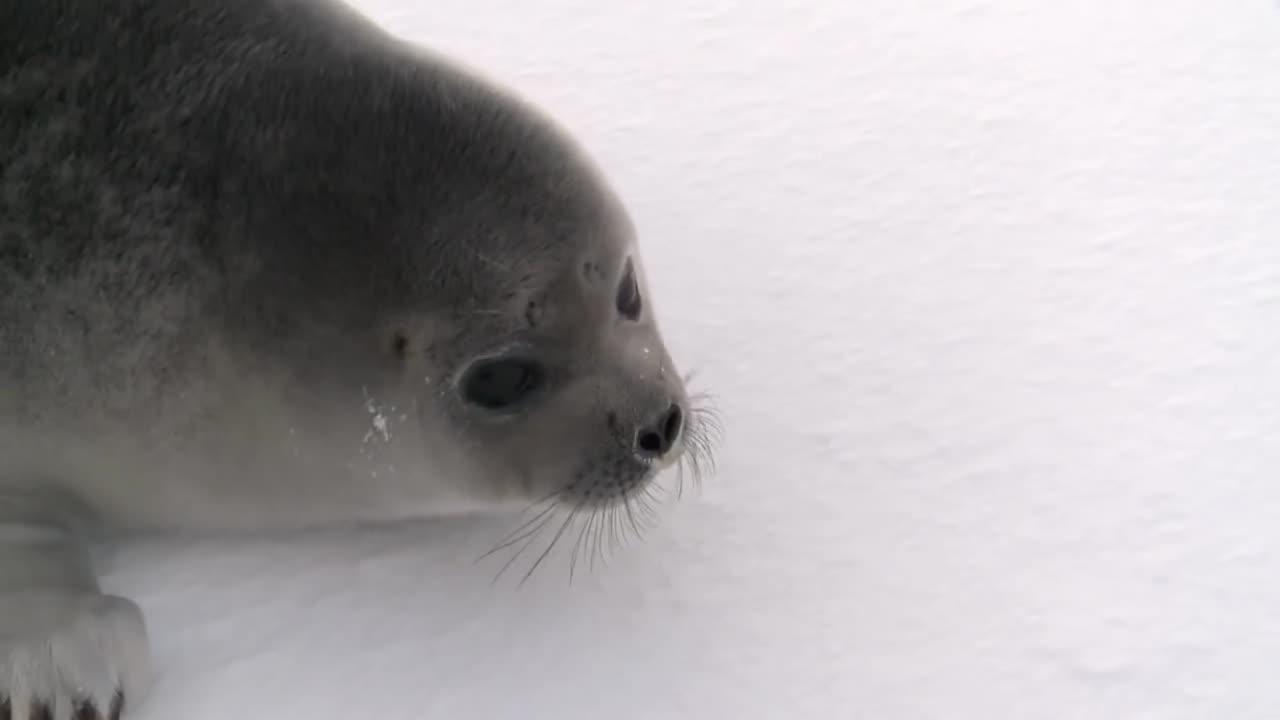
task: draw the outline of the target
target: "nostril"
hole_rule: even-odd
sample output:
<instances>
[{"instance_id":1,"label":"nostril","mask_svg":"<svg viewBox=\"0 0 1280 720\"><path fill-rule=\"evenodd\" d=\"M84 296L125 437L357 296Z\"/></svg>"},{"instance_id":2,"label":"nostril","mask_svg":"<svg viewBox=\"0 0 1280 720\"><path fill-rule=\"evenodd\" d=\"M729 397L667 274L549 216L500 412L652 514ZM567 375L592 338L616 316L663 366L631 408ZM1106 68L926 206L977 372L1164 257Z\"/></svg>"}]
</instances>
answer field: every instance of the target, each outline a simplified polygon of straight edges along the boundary
<instances>
[{"instance_id":1,"label":"nostril","mask_svg":"<svg viewBox=\"0 0 1280 720\"><path fill-rule=\"evenodd\" d=\"M683 422L682 411L679 405L673 404L668 410L666 419L663 425L663 434L667 450L674 446L679 437Z\"/></svg>"},{"instance_id":2,"label":"nostril","mask_svg":"<svg viewBox=\"0 0 1280 720\"><path fill-rule=\"evenodd\" d=\"M637 434L636 441L637 450L642 454L650 456L661 456L668 452L675 444L678 439L682 427L683 417L681 408L677 405L673 404L660 416L654 425L641 429Z\"/></svg>"},{"instance_id":3,"label":"nostril","mask_svg":"<svg viewBox=\"0 0 1280 720\"><path fill-rule=\"evenodd\" d=\"M640 450L648 454L660 455L664 450L664 442L662 434L652 431L642 431L638 438L637 444Z\"/></svg>"}]
</instances>

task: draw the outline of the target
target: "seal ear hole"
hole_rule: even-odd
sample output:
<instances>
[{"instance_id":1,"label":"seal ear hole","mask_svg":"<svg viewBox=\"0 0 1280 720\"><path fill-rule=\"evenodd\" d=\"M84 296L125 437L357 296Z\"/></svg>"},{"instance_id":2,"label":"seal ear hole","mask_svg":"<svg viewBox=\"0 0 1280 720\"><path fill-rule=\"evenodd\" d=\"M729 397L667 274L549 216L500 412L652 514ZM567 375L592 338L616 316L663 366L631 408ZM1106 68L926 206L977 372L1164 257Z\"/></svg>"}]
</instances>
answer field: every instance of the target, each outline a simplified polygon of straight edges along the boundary
<instances>
[{"instance_id":1,"label":"seal ear hole","mask_svg":"<svg viewBox=\"0 0 1280 720\"><path fill-rule=\"evenodd\" d=\"M617 291L615 302L618 312L628 319L634 321L638 319L642 310L642 301L632 259L628 258L625 263L623 276Z\"/></svg>"},{"instance_id":2,"label":"seal ear hole","mask_svg":"<svg viewBox=\"0 0 1280 720\"><path fill-rule=\"evenodd\" d=\"M464 374L460 383L461 396L466 402L489 411L507 410L524 400L544 384L546 373L542 365L530 359L510 357L476 361Z\"/></svg>"}]
</instances>

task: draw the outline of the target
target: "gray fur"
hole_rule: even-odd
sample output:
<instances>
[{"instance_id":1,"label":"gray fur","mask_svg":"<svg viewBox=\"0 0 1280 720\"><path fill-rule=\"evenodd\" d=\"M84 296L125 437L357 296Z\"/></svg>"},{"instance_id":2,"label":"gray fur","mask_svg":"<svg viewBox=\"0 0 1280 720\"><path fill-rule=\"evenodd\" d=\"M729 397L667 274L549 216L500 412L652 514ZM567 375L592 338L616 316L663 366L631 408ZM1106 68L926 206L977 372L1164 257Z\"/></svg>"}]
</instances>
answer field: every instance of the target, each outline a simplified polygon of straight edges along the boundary
<instances>
[{"instance_id":1,"label":"gray fur","mask_svg":"<svg viewBox=\"0 0 1280 720\"><path fill-rule=\"evenodd\" d=\"M0 0L0 607L0 697L18 713L41 701L68 718L79 691L105 714L119 691L128 704L146 683L145 630L132 602L100 596L75 534L81 530L274 528L422 516L523 505L552 497L577 508L624 503L697 441L697 415L658 333L630 219L596 168L564 132L531 108L485 81L388 35L348 8L325 0ZM458 382L471 362L517 348L548 368L546 389L506 417L463 403ZM676 445L659 458L637 452L637 433L659 421L674 402L688 419ZM635 265L643 310L638 318L621 317L614 302L627 257ZM32 625L41 607L61 613Z\"/></svg>"}]
</instances>

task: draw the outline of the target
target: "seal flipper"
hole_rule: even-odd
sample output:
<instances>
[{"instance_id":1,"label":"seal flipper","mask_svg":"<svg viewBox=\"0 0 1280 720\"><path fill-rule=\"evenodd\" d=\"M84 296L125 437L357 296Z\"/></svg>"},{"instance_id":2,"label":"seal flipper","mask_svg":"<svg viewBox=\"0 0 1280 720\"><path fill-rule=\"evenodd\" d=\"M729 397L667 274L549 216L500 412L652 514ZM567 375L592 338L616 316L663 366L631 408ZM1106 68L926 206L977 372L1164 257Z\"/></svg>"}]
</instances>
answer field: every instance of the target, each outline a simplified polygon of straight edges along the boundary
<instances>
[{"instance_id":1,"label":"seal flipper","mask_svg":"<svg viewBox=\"0 0 1280 720\"><path fill-rule=\"evenodd\" d=\"M125 702L133 702L149 679L149 649L144 622L137 606L129 600L101 593L89 559L88 546L68 527L49 521L40 514L16 509L30 505L10 496L7 503L0 497L0 718L68 720L75 718L119 718Z\"/></svg>"}]
</instances>

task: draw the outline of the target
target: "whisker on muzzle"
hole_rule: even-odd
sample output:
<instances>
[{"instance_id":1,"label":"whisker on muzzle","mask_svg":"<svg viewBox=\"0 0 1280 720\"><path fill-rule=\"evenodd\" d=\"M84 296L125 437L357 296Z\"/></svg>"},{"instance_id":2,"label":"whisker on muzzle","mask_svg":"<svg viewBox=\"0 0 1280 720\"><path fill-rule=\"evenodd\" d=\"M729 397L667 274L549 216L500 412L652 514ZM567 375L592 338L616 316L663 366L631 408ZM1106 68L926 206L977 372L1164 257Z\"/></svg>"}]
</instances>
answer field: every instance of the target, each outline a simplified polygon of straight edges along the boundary
<instances>
[{"instance_id":1,"label":"whisker on muzzle","mask_svg":"<svg viewBox=\"0 0 1280 720\"><path fill-rule=\"evenodd\" d=\"M526 519L479 559L485 558L515 546L519 547L494 577L495 582L532 546L543 531L557 523L557 514L565 514L554 535L532 563L520 581L521 586L534 575L567 534L577 531L568 555L570 585L578 572L580 558L585 560L587 573L595 573L598 564L602 567L631 541L640 542L660 522L660 505L673 494L677 500L683 499L686 480L691 481L695 491L701 491L704 479L716 471L716 453L724 434L721 415L710 392L689 393L689 408L683 434L683 449L675 465L675 493L662 486L659 478L631 487L622 488L608 503L593 503L589 493L567 506L565 499L575 484L568 484L526 508L519 517L533 511L532 517ZM685 376L686 387L692 383L693 372ZM600 488L608 483L594 482L588 488Z\"/></svg>"}]
</instances>

